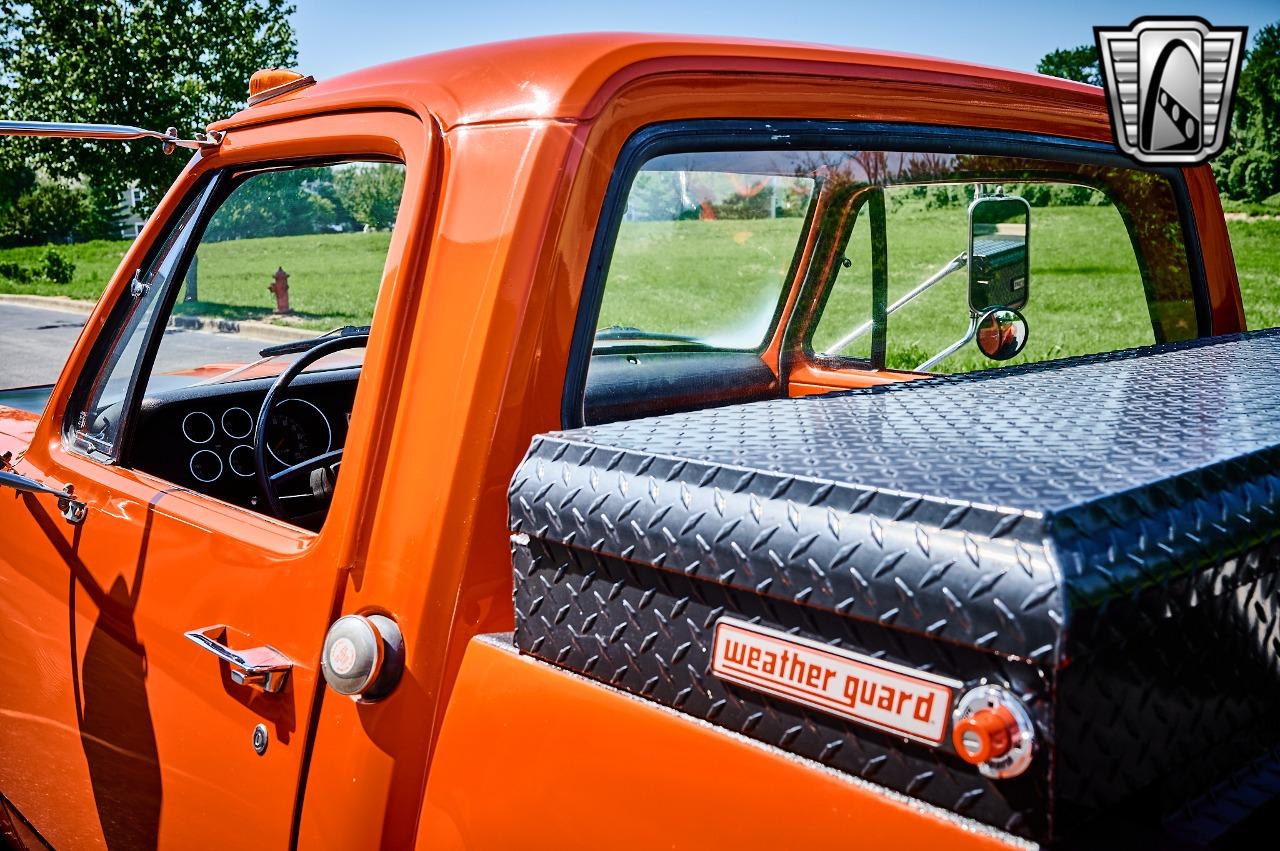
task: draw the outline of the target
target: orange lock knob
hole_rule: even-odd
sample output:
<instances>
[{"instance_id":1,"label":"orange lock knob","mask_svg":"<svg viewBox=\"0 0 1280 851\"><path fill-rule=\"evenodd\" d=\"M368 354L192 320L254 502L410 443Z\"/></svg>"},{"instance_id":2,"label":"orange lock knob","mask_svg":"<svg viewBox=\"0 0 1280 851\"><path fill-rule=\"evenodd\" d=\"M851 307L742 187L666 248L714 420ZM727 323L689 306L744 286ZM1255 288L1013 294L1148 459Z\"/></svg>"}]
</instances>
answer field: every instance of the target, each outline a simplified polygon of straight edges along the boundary
<instances>
[{"instance_id":1,"label":"orange lock knob","mask_svg":"<svg viewBox=\"0 0 1280 851\"><path fill-rule=\"evenodd\" d=\"M1002 705L978 710L955 724L953 730L953 744L958 755L971 764L979 765L1004 756L1012 748L1015 736L1018 732L1018 724L1010 710Z\"/></svg>"}]
</instances>

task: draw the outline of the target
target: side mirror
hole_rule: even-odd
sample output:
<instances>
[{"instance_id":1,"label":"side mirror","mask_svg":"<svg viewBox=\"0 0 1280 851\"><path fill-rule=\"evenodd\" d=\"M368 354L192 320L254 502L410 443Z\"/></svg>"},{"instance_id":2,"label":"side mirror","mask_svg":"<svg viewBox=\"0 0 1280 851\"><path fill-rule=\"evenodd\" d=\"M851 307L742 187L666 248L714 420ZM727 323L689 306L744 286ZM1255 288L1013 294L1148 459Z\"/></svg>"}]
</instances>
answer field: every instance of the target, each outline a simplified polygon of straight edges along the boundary
<instances>
[{"instance_id":1,"label":"side mirror","mask_svg":"<svg viewBox=\"0 0 1280 851\"><path fill-rule=\"evenodd\" d=\"M1027 304L1029 291L1029 230L1030 206L1024 199L1015 196L992 195L976 197L968 209L968 298L970 310L977 316L995 308L1023 309Z\"/></svg>"},{"instance_id":2,"label":"side mirror","mask_svg":"<svg viewBox=\"0 0 1280 851\"><path fill-rule=\"evenodd\" d=\"M976 345L985 356L993 360L1001 361L1011 359L1021 352L1027 342L1028 327L1025 319L1018 310L1007 308L997 308L986 312L978 320L976 328Z\"/></svg>"}]
</instances>

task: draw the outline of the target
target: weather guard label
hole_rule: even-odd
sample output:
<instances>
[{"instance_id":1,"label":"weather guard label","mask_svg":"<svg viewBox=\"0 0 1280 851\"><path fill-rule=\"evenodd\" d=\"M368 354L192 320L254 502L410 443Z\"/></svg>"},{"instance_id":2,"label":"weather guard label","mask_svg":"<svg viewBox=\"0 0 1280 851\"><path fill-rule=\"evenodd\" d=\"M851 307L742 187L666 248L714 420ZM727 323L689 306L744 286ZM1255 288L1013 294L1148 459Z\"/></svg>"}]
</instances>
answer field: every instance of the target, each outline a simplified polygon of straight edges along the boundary
<instances>
[{"instance_id":1,"label":"weather guard label","mask_svg":"<svg viewBox=\"0 0 1280 851\"><path fill-rule=\"evenodd\" d=\"M721 618L716 625L711 672L719 677L757 691L805 705L873 727L935 745L943 742L955 691L963 684L731 618Z\"/></svg>"}]
</instances>

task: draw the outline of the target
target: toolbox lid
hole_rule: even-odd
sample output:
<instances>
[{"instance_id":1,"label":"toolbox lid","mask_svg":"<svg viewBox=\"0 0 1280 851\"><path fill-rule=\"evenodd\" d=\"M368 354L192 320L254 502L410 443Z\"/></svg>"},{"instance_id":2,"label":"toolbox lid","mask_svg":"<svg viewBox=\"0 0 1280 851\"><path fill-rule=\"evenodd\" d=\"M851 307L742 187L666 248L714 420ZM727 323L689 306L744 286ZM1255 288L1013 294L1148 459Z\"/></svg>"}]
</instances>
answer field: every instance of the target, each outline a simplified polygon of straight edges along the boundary
<instances>
[{"instance_id":1,"label":"toolbox lid","mask_svg":"<svg viewBox=\"0 0 1280 851\"><path fill-rule=\"evenodd\" d=\"M819 396L751 403L582 428L553 435L559 439L670 457L872 487L941 500L999 506L1042 515L1057 512L1280 446L1280 329L1228 337L867 388Z\"/></svg>"}]
</instances>

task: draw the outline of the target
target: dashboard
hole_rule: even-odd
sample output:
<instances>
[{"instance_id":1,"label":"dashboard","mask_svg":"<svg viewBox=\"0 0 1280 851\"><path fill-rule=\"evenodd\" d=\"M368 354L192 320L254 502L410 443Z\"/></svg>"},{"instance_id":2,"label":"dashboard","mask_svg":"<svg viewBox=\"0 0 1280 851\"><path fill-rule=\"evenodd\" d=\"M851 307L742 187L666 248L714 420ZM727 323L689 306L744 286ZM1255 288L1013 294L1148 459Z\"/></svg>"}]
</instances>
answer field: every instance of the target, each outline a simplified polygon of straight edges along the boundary
<instances>
[{"instance_id":1,"label":"dashboard","mask_svg":"<svg viewBox=\"0 0 1280 851\"><path fill-rule=\"evenodd\" d=\"M149 387L141 406L127 464L189 489L250 509L267 512L255 478L254 443L257 420L263 399L274 379L264 378L209 385L184 386L171 389ZM304 373L295 379L271 413L266 433L268 472L274 472L345 445L349 420L360 371L358 367ZM312 494L305 478L292 480L282 488L281 497L299 515L324 509L326 502Z\"/></svg>"}]
</instances>

